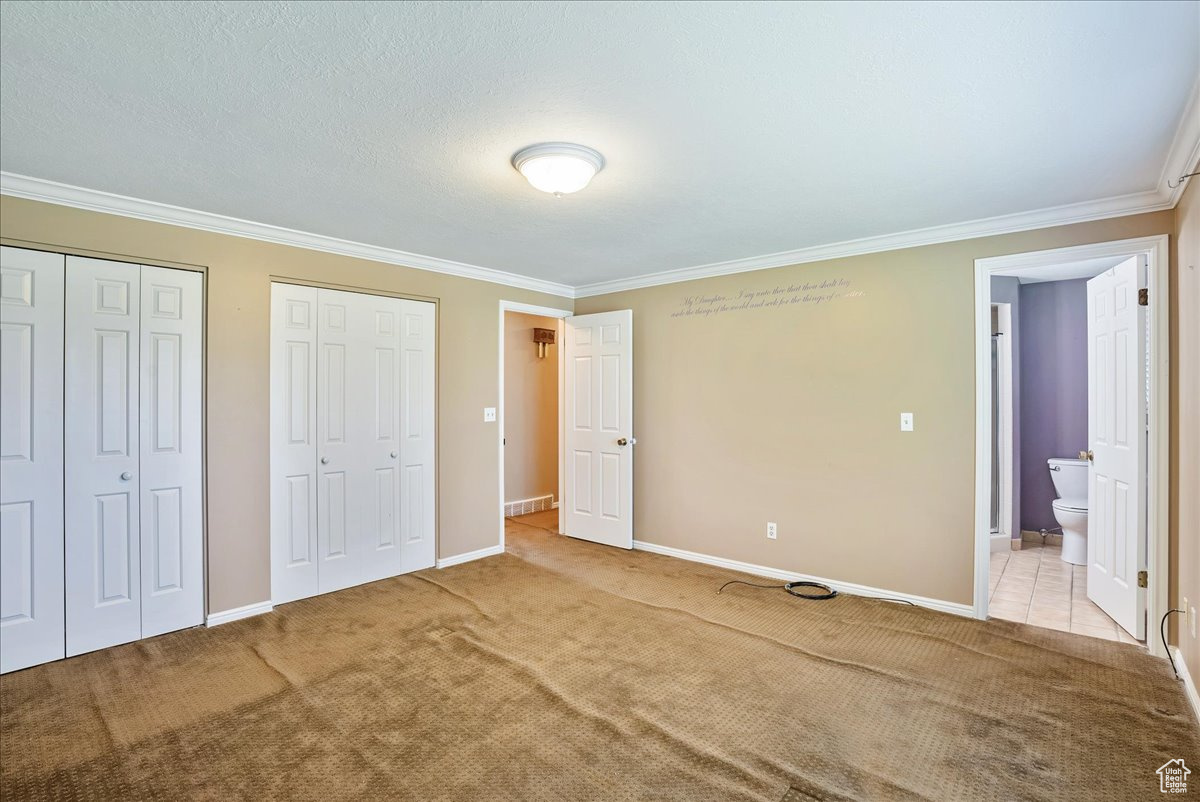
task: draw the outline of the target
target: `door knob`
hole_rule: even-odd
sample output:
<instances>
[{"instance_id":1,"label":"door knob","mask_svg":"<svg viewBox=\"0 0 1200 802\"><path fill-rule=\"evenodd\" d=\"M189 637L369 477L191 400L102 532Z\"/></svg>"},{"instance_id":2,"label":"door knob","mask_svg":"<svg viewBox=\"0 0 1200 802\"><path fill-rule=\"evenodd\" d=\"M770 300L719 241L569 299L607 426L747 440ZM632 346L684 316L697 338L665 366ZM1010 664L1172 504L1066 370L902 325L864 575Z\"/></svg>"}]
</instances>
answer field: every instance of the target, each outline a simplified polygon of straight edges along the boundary
<instances>
[{"instance_id":1,"label":"door knob","mask_svg":"<svg viewBox=\"0 0 1200 802\"><path fill-rule=\"evenodd\" d=\"M1079 451L1079 459L1081 460L1094 461L1094 454L1092 450L1088 450L1084 451Z\"/></svg>"},{"instance_id":2,"label":"door knob","mask_svg":"<svg viewBox=\"0 0 1200 802\"><path fill-rule=\"evenodd\" d=\"M320 460L321 464L328 464L329 462L329 458L327 457L322 457Z\"/></svg>"},{"instance_id":3,"label":"door knob","mask_svg":"<svg viewBox=\"0 0 1200 802\"><path fill-rule=\"evenodd\" d=\"M123 472L120 476L121 481L128 481L132 479L132 473L128 472Z\"/></svg>"},{"instance_id":4,"label":"door knob","mask_svg":"<svg viewBox=\"0 0 1200 802\"><path fill-rule=\"evenodd\" d=\"M636 438L621 438L617 440L617 445L623 447L629 445L636 444Z\"/></svg>"},{"instance_id":5,"label":"door knob","mask_svg":"<svg viewBox=\"0 0 1200 802\"><path fill-rule=\"evenodd\" d=\"M397 452L393 451L389 453L391 458L396 458L397 456Z\"/></svg>"}]
</instances>

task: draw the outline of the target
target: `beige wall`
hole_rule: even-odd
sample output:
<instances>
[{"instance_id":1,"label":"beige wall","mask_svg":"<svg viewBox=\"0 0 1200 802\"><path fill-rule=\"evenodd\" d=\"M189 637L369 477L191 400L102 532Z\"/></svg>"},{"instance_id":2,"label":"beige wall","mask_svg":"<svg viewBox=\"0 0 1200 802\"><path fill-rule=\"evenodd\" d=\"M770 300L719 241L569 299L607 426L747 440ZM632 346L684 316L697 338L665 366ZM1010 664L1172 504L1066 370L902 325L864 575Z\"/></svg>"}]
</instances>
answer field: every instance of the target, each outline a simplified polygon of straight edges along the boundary
<instances>
[{"instance_id":1,"label":"beige wall","mask_svg":"<svg viewBox=\"0 0 1200 802\"><path fill-rule=\"evenodd\" d=\"M1170 599L1171 607L1182 608L1182 597L1187 597L1189 607L1200 609L1200 179L1192 178L1176 210L1174 269L1172 279L1172 424L1175 434L1171 457L1174 492L1171 504L1172 560L1175 567ZM1172 616L1173 642L1179 645L1192 677L1200 679L1200 638L1193 637L1184 624L1184 615Z\"/></svg>"},{"instance_id":2,"label":"beige wall","mask_svg":"<svg viewBox=\"0 0 1200 802\"><path fill-rule=\"evenodd\" d=\"M632 307L635 319L636 537L650 542L966 604L972 596L973 444L973 262L974 258L1163 233L1174 235L1180 257L1173 267L1172 544L1176 577L1170 600L1200 604L1198 424L1199 192L1192 186L1177 210L688 282L575 301L578 313ZM269 283L272 276L438 299L439 556L447 556L495 545L499 502L494 424L482 423L482 407L498 405L497 328L498 299L570 308L565 299L434 273L6 197L0 198L0 236L9 244L207 267L208 317L206 374L209 610L218 611L269 599L268 386ZM777 289L754 308L672 318L686 299ZM767 304L807 294L788 285L849 281L829 303ZM916 432L901 435L896 421L901 410L916 413ZM1189 666L1200 665L1195 639L1184 644ZM765 539L765 521L779 522L779 540Z\"/></svg>"},{"instance_id":3,"label":"beige wall","mask_svg":"<svg viewBox=\"0 0 1200 802\"><path fill-rule=\"evenodd\" d=\"M498 302L502 299L569 308L570 300L472 280L218 234L5 197L0 198L0 235L7 244L110 255L120 258L201 265L207 268L207 348L206 365L208 609L216 612L269 599L269 284L273 276L438 300L438 513L438 555L444 557L496 545L498 540L499 476L496 423L483 423L482 408L498 405Z\"/></svg>"},{"instance_id":4,"label":"beige wall","mask_svg":"<svg viewBox=\"0 0 1200 802\"><path fill-rule=\"evenodd\" d=\"M504 454L505 501L513 501L548 495L558 496L558 344L547 346L545 358L538 358L538 347L533 340L533 328L557 329L557 319L507 311L505 315Z\"/></svg>"},{"instance_id":5,"label":"beige wall","mask_svg":"<svg viewBox=\"0 0 1200 802\"><path fill-rule=\"evenodd\" d=\"M577 314L627 308L634 311L635 424L638 441L635 474L635 538L663 545L964 604L972 603L974 534L974 262L975 258L1174 232L1174 214L1170 211L699 280L576 300ZM716 295L728 306L743 292L767 293L754 299L761 307L678 317L692 297L694 312L713 307ZM899 432L901 411L915 412L915 432ZM821 303L780 303L831 293L843 296ZM792 290L795 285L848 282L832 289ZM765 538L768 520L779 523L778 541Z\"/></svg>"}]
</instances>

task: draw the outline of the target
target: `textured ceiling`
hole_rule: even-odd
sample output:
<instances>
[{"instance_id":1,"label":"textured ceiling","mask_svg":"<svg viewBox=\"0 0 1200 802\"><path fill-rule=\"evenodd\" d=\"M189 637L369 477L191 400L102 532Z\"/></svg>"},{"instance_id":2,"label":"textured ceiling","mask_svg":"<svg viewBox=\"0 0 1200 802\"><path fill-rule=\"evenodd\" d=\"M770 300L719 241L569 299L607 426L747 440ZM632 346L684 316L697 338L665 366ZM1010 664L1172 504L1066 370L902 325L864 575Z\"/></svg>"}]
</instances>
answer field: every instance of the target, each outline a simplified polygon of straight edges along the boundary
<instances>
[{"instance_id":1,"label":"textured ceiling","mask_svg":"<svg viewBox=\"0 0 1200 802\"><path fill-rule=\"evenodd\" d=\"M0 24L0 168L10 172L558 281L575 285L1156 189L1200 65L1200 6L1196 3L718 4L690 3L3 3ZM609 164L586 191L560 200L533 190L508 164L513 151L546 139L575 141L601 150Z\"/></svg>"}]
</instances>

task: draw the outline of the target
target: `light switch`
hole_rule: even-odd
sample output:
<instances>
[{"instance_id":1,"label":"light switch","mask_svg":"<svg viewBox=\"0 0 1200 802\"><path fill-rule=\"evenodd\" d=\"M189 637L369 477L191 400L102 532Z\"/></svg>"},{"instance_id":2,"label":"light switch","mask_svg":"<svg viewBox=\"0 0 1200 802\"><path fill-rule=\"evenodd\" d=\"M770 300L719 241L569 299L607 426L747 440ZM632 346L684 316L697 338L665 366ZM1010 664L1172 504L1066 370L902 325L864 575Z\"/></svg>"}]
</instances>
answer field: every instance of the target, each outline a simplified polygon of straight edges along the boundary
<instances>
[{"instance_id":1,"label":"light switch","mask_svg":"<svg viewBox=\"0 0 1200 802\"><path fill-rule=\"evenodd\" d=\"M902 412L900 415L900 430L910 432L914 430L914 426L913 413L909 412Z\"/></svg>"},{"instance_id":2,"label":"light switch","mask_svg":"<svg viewBox=\"0 0 1200 802\"><path fill-rule=\"evenodd\" d=\"M496 408L490 407L484 408L484 414L483 418L485 422L492 422L496 421Z\"/></svg>"}]
</instances>

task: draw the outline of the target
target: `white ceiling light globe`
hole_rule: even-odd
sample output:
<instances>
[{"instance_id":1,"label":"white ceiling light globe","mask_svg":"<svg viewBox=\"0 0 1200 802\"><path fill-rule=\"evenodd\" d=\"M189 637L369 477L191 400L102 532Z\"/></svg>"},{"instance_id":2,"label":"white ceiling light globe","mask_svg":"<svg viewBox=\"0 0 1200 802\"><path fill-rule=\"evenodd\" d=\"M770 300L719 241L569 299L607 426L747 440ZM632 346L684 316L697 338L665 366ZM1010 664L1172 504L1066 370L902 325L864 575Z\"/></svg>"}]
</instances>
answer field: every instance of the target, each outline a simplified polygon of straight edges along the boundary
<instances>
[{"instance_id":1,"label":"white ceiling light globe","mask_svg":"<svg viewBox=\"0 0 1200 802\"><path fill-rule=\"evenodd\" d=\"M512 159L512 164L536 189L559 196L576 192L586 187L597 172L604 167L604 159L597 151L580 145L565 143L545 143L528 147L518 152Z\"/></svg>"}]
</instances>

